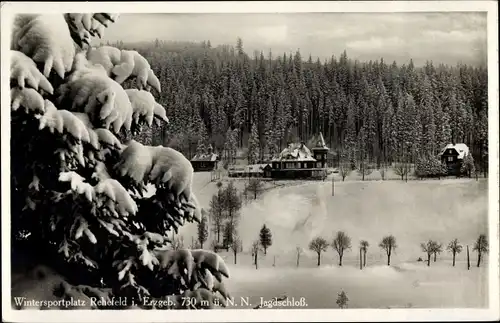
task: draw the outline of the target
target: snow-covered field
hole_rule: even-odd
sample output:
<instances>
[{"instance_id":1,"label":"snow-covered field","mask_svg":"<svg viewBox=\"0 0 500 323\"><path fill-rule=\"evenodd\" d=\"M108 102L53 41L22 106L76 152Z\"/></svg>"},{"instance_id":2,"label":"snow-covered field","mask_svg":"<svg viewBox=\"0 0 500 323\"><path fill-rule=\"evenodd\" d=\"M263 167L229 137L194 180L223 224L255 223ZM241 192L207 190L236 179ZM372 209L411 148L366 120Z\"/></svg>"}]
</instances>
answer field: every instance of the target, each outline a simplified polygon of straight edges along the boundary
<instances>
[{"instance_id":1,"label":"snow-covered field","mask_svg":"<svg viewBox=\"0 0 500 323\"><path fill-rule=\"evenodd\" d=\"M425 307L487 307L487 258L480 268L475 267L477 254L472 251L472 244L479 234L488 232L487 180L449 179L422 181L365 181L335 182L335 197L331 193L331 182L307 182L298 186L283 187L270 190L257 200L244 206L242 210L239 231L245 251L238 255L238 262L235 266L232 253L221 253L230 267L231 277L226 284L240 306L239 297L249 297L253 307L261 298L267 299L285 294L296 299L304 296L309 308L336 308L337 294L343 289L347 294L350 308ZM330 248L322 256L321 268L316 267L316 255L306 249L310 240L319 235L330 241L337 230L345 231L352 239L352 249L344 257L344 266L339 269L337 254ZM445 250L429 268L422 262L416 262L418 257L426 258L418 245L431 238L440 242L445 246L456 237L464 246L464 252L458 255L456 268L451 266L451 255ZM273 244L266 255L260 255L258 270L253 266L249 250L252 242L257 239L260 227L265 223L273 233ZM202 206L207 207L212 195L216 190L215 183L209 183L209 175L197 172L194 183L194 190ZM385 253L377 247L383 235L391 234L396 237L398 247L391 259L391 267L387 267ZM370 242L367 258L368 267L361 271L358 264L359 250L358 246L361 239ZM181 232L188 244L195 231L195 225L187 225ZM468 243L471 249L471 270L467 271L465 247ZM296 268L296 247L305 248L300 260L300 268Z\"/></svg>"}]
</instances>

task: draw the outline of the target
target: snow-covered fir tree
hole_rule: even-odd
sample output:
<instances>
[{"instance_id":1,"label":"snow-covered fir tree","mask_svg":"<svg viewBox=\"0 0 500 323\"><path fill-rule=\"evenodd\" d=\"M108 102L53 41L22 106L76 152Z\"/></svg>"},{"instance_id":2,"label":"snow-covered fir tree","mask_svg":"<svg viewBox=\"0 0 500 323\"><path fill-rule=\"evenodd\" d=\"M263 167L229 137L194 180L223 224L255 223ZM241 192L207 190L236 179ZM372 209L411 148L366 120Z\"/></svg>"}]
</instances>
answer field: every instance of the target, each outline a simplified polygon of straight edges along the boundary
<instances>
[{"instance_id":1,"label":"snow-covered fir tree","mask_svg":"<svg viewBox=\"0 0 500 323\"><path fill-rule=\"evenodd\" d=\"M261 229L259 233L259 240L261 245L264 250L264 254L267 254L267 250L272 244L272 234L270 229L264 224Z\"/></svg>"},{"instance_id":2,"label":"snow-covered fir tree","mask_svg":"<svg viewBox=\"0 0 500 323\"><path fill-rule=\"evenodd\" d=\"M248 143L248 163L250 164L256 164L259 158L259 137L258 133L257 124L253 123Z\"/></svg>"},{"instance_id":3,"label":"snow-covered fir tree","mask_svg":"<svg viewBox=\"0 0 500 323\"><path fill-rule=\"evenodd\" d=\"M118 19L118 15L109 13L21 14L15 17L10 51L11 113L11 222L13 270L21 272L26 269L44 270L45 274L36 276L43 280L49 269L61 278L55 283L47 280L34 283L53 294L40 298L96 297L128 296L139 304L144 297L173 300L177 309L182 307L181 296L193 297L198 300L195 306L223 304L228 296L222 279L230 274L224 262L216 253L204 250L173 249L168 235L187 222L199 221L201 211L192 189L193 170L189 161L179 152L169 147L144 145L130 138L144 127L150 127L155 123L162 126L169 122L165 108L155 99L161 96L161 84L147 60L136 51L109 46L89 47L92 37L102 36L105 28ZM22 281L12 285L13 297L33 296L33 291ZM136 88L125 88L131 79Z\"/></svg>"},{"instance_id":4,"label":"snow-covered fir tree","mask_svg":"<svg viewBox=\"0 0 500 323\"><path fill-rule=\"evenodd\" d=\"M203 211L203 214L201 220L198 224L197 231L198 237L198 241L200 245L200 248L203 248L204 243L208 240L209 234L209 229L208 216Z\"/></svg>"}]
</instances>

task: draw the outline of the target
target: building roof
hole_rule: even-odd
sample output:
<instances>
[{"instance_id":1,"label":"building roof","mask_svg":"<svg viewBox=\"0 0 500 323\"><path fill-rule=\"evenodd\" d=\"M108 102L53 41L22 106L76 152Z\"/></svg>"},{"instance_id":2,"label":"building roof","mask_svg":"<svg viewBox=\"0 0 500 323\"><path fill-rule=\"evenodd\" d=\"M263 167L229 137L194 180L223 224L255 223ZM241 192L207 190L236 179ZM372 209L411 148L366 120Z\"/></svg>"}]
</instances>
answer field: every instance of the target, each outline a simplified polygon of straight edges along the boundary
<instances>
[{"instance_id":1,"label":"building roof","mask_svg":"<svg viewBox=\"0 0 500 323\"><path fill-rule=\"evenodd\" d=\"M443 148L439 154L440 155L441 155L448 149L454 149L457 151L459 160L460 159L463 159L469 152L469 148L466 144L462 143L458 143L460 144L449 144L445 147Z\"/></svg>"},{"instance_id":2,"label":"building roof","mask_svg":"<svg viewBox=\"0 0 500 323\"><path fill-rule=\"evenodd\" d=\"M213 153L208 153L202 154L204 153L198 153L200 154L196 154L191 160L192 161L216 161L218 156L217 154Z\"/></svg>"},{"instance_id":3,"label":"building roof","mask_svg":"<svg viewBox=\"0 0 500 323\"><path fill-rule=\"evenodd\" d=\"M315 146L311 149L325 149L329 150L329 149L326 145L325 141L321 132L320 132L318 136L315 139L314 137Z\"/></svg>"},{"instance_id":4,"label":"building roof","mask_svg":"<svg viewBox=\"0 0 500 323\"><path fill-rule=\"evenodd\" d=\"M273 161L317 161L312 156L311 151L303 143L297 144L292 143L286 148L282 151L278 157L273 159Z\"/></svg>"}]
</instances>

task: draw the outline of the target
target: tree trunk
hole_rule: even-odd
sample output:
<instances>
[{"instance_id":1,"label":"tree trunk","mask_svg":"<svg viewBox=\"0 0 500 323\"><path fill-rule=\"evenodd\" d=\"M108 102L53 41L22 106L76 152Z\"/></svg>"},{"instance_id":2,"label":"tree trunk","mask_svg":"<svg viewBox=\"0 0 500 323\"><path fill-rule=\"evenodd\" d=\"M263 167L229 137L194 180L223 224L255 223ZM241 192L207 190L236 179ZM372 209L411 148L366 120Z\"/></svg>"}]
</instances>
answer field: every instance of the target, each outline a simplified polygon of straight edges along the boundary
<instances>
[{"instance_id":1,"label":"tree trunk","mask_svg":"<svg viewBox=\"0 0 500 323\"><path fill-rule=\"evenodd\" d=\"M434 253L434 256L433 261L436 262L437 253Z\"/></svg>"},{"instance_id":2,"label":"tree trunk","mask_svg":"<svg viewBox=\"0 0 500 323\"><path fill-rule=\"evenodd\" d=\"M388 255L387 265L390 266L390 263L391 251L390 252L389 250Z\"/></svg>"},{"instance_id":3,"label":"tree trunk","mask_svg":"<svg viewBox=\"0 0 500 323\"><path fill-rule=\"evenodd\" d=\"M457 253L453 252L453 268L455 266L455 262L456 254Z\"/></svg>"},{"instance_id":4,"label":"tree trunk","mask_svg":"<svg viewBox=\"0 0 500 323\"><path fill-rule=\"evenodd\" d=\"M258 269L258 252L255 252L254 257L255 268Z\"/></svg>"},{"instance_id":5,"label":"tree trunk","mask_svg":"<svg viewBox=\"0 0 500 323\"><path fill-rule=\"evenodd\" d=\"M342 266L342 259L343 255L340 255L339 253L339 266Z\"/></svg>"},{"instance_id":6,"label":"tree trunk","mask_svg":"<svg viewBox=\"0 0 500 323\"><path fill-rule=\"evenodd\" d=\"M264 254L267 255L267 248L268 247L264 246Z\"/></svg>"},{"instance_id":7,"label":"tree trunk","mask_svg":"<svg viewBox=\"0 0 500 323\"><path fill-rule=\"evenodd\" d=\"M480 251L478 251L478 254L477 267L480 267L481 257L482 256Z\"/></svg>"},{"instance_id":8,"label":"tree trunk","mask_svg":"<svg viewBox=\"0 0 500 323\"><path fill-rule=\"evenodd\" d=\"M469 248L467 244L467 246L467 269L470 270L470 263Z\"/></svg>"},{"instance_id":9,"label":"tree trunk","mask_svg":"<svg viewBox=\"0 0 500 323\"><path fill-rule=\"evenodd\" d=\"M360 270L362 270L363 266L362 263L363 265L362 256L362 248L360 248L359 259Z\"/></svg>"},{"instance_id":10,"label":"tree trunk","mask_svg":"<svg viewBox=\"0 0 500 323\"><path fill-rule=\"evenodd\" d=\"M430 265L430 260L431 256L429 253L428 256L427 262L428 268Z\"/></svg>"},{"instance_id":11,"label":"tree trunk","mask_svg":"<svg viewBox=\"0 0 500 323\"><path fill-rule=\"evenodd\" d=\"M299 267L299 263L300 255L298 252L297 257L296 266Z\"/></svg>"},{"instance_id":12,"label":"tree trunk","mask_svg":"<svg viewBox=\"0 0 500 323\"><path fill-rule=\"evenodd\" d=\"M321 254L319 253L317 253L317 266L320 266L321 261L320 258Z\"/></svg>"},{"instance_id":13,"label":"tree trunk","mask_svg":"<svg viewBox=\"0 0 500 323\"><path fill-rule=\"evenodd\" d=\"M366 256L367 252L365 249L364 254L364 260L363 258L364 263L364 267L366 267Z\"/></svg>"},{"instance_id":14,"label":"tree trunk","mask_svg":"<svg viewBox=\"0 0 500 323\"><path fill-rule=\"evenodd\" d=\"M234 253L234 264L237 264L237 250L235 250Z\"/></svg>"}]
</instances>

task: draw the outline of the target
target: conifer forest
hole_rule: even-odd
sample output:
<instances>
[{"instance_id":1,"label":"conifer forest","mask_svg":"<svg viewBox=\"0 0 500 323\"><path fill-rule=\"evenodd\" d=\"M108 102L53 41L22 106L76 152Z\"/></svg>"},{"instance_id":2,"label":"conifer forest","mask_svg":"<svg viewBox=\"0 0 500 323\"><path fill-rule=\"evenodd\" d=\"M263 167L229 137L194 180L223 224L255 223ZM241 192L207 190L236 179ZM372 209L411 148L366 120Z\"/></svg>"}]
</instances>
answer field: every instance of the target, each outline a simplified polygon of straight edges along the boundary
<instances>
[{"instance_id":1,"label":"conifer forest","mask_svg":"<svg viewBox=\"0 0 500 323\"><path fill-rule=\"evenodd\" d=\"M284 149L288 142L307 141L317 133L322 132L328 146L339 155L352 160L381 164L410 160L414 161L420 156L435 155L449 143L464 143L468 145L480 171L487 171L488 141L488 75L486 67L459 64L451 66L429 61L423 66L415 66L411 60L405 64L384 61L383 57L376 61L358 61L350 58L347 52L335 54L327 61L314 60L298 50L294 53L255 52L251 54L245 53L244 40L237 38L235 46L228 45L212 47L209 41L198 43L171 42L159 40L132 44L117 43L112 46L134 48L147 58L161 82L162 90L159 100L173 121L155 140L166 140L189 157L193 155L199 142L209 142L226 157L237 149L248 146L253 139L250 135L252 126L256 126L259 157L265 159Z\"/></svg>"}]
</instances>

